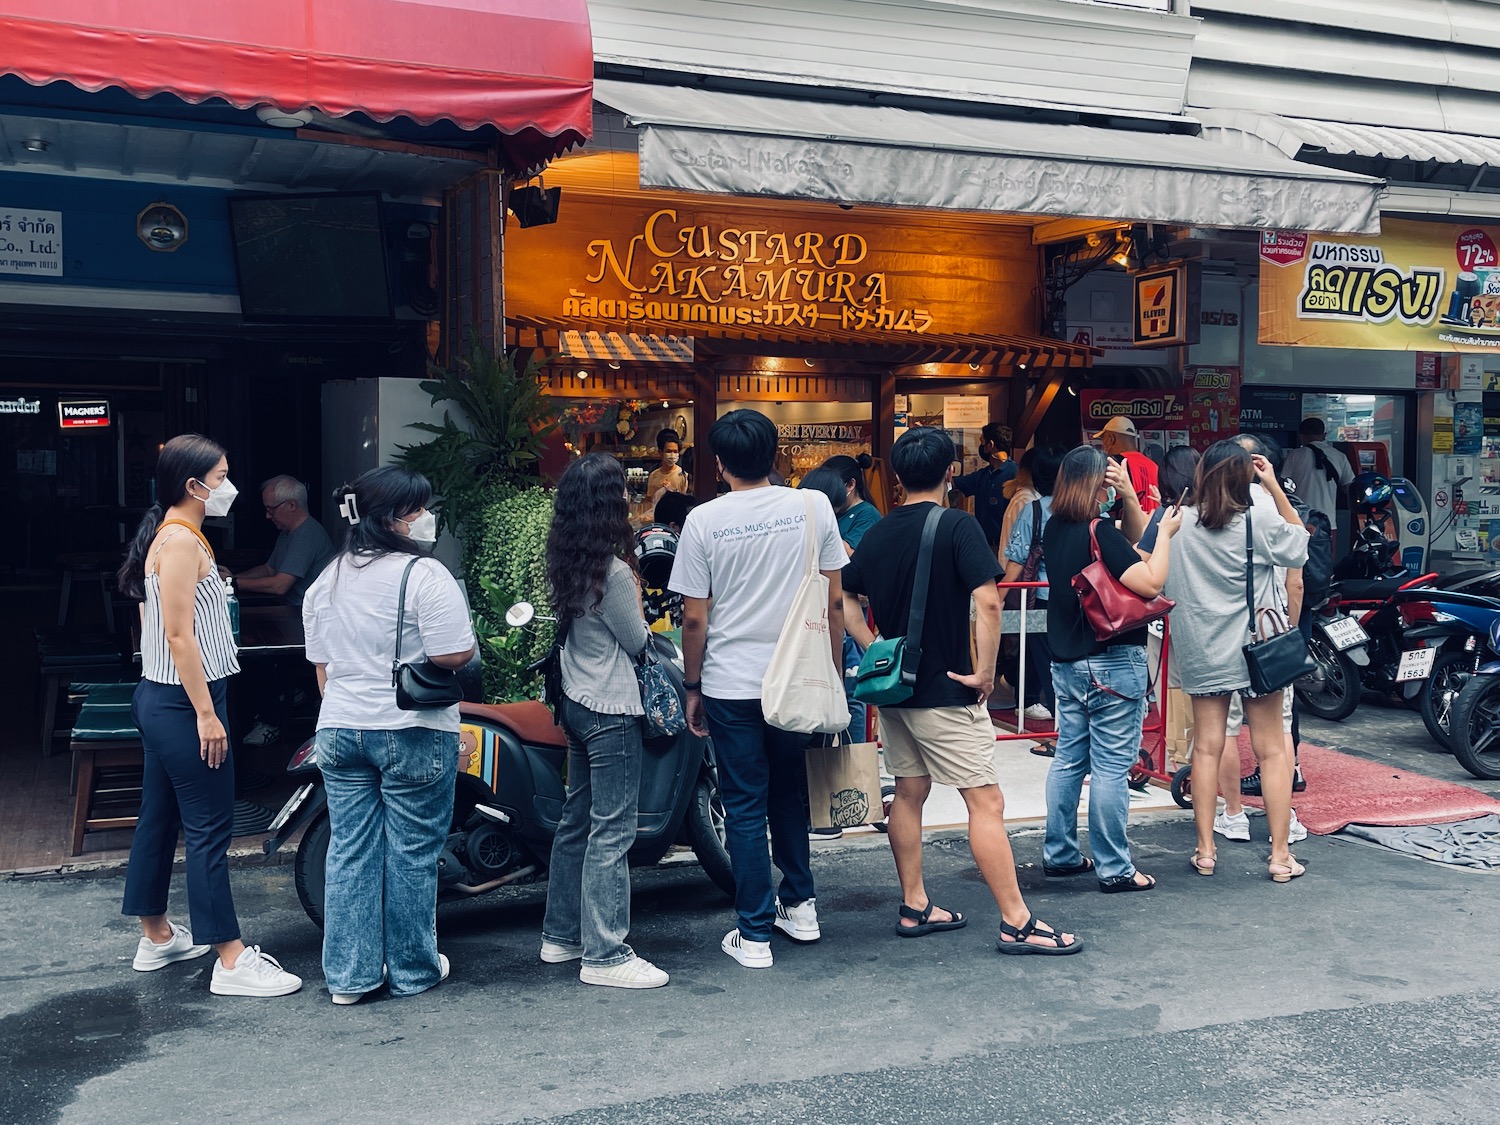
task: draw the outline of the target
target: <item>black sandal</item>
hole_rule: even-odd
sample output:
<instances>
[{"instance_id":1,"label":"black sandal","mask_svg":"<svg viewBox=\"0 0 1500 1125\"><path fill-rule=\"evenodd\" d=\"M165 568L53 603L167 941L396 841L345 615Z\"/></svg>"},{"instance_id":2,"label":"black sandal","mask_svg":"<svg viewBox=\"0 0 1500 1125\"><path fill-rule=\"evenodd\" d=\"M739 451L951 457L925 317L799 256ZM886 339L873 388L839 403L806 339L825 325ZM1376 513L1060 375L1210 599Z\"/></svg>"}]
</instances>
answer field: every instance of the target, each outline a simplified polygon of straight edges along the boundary
<instances>
[{"instance_id":1,"label":"black sandal","mask_svg":"<svg viewBox=\"0 0 1500 1125\"><path fill-rule=\"evenodd\" d=\"M1065 866L1048 866L1044 864L1043 868L1045 876L1051 878L1061 878L1079 875L1095 870L1095 863L1089 857L1083 857L1079 863Z\"/></svg>"},{"instance_id":2,"label":"black sandal","mask_svg":"<svg viewBox=\"0 0 1500 1125\"><path fill-rule=\"evenodd\" d=\"M1000 927L1002 938L997 944L998 953L1010 955L1068 955L1080 951L1084 945L1076 935L1071 943L1064 944L1062 935L1044 923L1039 923L1032 913L1025 925L1019 928L1010 925L1002 920ZM1032 935L1051 940L1053 945L1032 944L1028 940ZM1009 936L1012 941L1004 941Z\"/></svg>"},{"instance_id":3,"label":"black sandal","mask_svg":"<svg viewBox=\"0 0 1500 1125\"><path fill-rule=\"evenodd\" d=\"M1032 747L1030 750L1031 754L1044 757L1055 757L1057 746L1055 740L1045 740Z\"/></svg>"},{"instance_id":4,"label":"black sandal","mask_svg":"<svg viewBox=\"0 0 1500 1125\"><path fill-rule=\"evenodd\" d=\"M899 909L899 917L917 922L915 926L905 926L898 924L895 928L898 935L904 937L920 937L934 932L961 929L967 925L967 919L961 912L948 910L952 920L935 922L929 920L934 909L945 909L929 901L927 907L920 911L910 907L903 902Z\"/></svg>"},{"instance_id":5,"label":"black sandal","mask_svg":"<svg viewBox=\"0 0 1500 1125\"><path fill-rule=\"evenodd\" d=\"M1125 876L1120 876L1113 878L1099 881L1099 888L1102 893L1110 894L1115 893L1144 892L1153 889L1157 884L1155 877L1138 872ZM1135 882L1137 875L1143 875L1147 882L1141 883Z\"/></svg>"}]
</instances>

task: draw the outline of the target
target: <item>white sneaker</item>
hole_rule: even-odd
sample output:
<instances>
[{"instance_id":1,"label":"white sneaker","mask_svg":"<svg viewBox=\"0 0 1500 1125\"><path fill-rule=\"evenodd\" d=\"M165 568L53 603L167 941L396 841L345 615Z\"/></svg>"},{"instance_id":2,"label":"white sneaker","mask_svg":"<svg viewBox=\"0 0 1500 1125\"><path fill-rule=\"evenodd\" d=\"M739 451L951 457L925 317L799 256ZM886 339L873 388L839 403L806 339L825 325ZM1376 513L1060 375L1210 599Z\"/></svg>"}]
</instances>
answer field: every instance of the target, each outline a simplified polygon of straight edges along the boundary
<instances>
[{"instance_id":1,"label":"white sneaker","mask_svg":"<svg viewBox=\"0 0 1500 1125\"><path fill-rule=\"evenodd\" d=\"M438 983L442 983L449 978L451 966L449 960L446 955L439 953L440 971L440 977Z\"/></svg>"},{"instance_id":2,"label":"white sneaker","mask_svg":"<svg viewBox=\"0 0 1500 1125\"><path fill-rule=\"evenodd\" d=\"M1307 830L1298 818L1294 807L1290 812L1289 843L1295 843L1305 840L1308 834Z\"/></svg>"},{"instance_id":3,"label":"white sneaker","mask_svg":"<svg viewBox=\"0 0 1500 1125\"><path fill-rule=\"evenodd\" d=\"M143 972L155 971L175 962L201 957L212 949L211 945L194 945L191 933L187 928L177 924L171 924L172 936L166 943L156 944L143 935L139 941L133 964L135 970Z\"/></svg>"},{"instance_id":4,"label":"white sneaker","mask_svg":"<svg viewBox=\"0 0 1500 1125\"><path fill-rule=\"evenodd\" d=\"M821 828L813 827L809 829L809 840L813 842L842 839L843 832L842 828L836 827Z\"/></svg>"},{"instance_id":5,"label":"white sneaker","mask_svg":"<svg viewBox=\"0 0 1500 1125\"><path fill-rule=\"evenodd\" d=\"M669 980L669 974L637 955L628 960L608 967L582 965L580 972L580 981L587 984L632 989L649 989L666 985Z\"/></svg>"},{"instance_id":6,"label":"white sneaker","mask_svg":"<svg viewBox=\"0 0 1500 1125\"><path fill-rule=\"evenodd\" d=\"M380 984L374 989L369 992L345 993L331 993L332 1003L339 1006L349 1006L357 1003L367 995L379 990L379 988L385 985L387 978L387 969L383 964Z\"/></svg>"},{"instance_id":7,"label":"white sneaker","mask_svg":"<svg viewBox=\"0 0 1500 1125\"><path fill-rule=\"evenodd\" d=\"M773 927L799 943L810 943L818 941L821 935L814 899L810 898L795 906L787 906L778 899L776 905L776 916L773 922Z\"/></svg>"},{"instance_id":8,"label":"white sneaker","mask_svg":"<svg viewBox=\"0 0 1500 1125\"><path fill-rule=\"evenodd\" d=\"M583 948L581 944L564 944L543 940L540 951L540 960L545 963L558 964L581 959L583 955Z\"/></svg>"},{"instance_id":9,"label":"white sneaker","mask_svg":"<svg viewBox=\"0 0 1500 1125\"><path fill-rule=\"evenodd\" d=\"M215 963L210 990L215 995L275 997L294 993L302 987L302 979L284 970L274 958L262 952L259 946L249 946L241 953L232 969L225 969L221 961Z\"/></svg>"},{"instance_id":10,"label":"white sneaker","mask_svg":"<svg viewBox=\"0 0 1500 1125\"><path fill-rule=\"evenodd\" d=\"M280 737L279 728L258 720L242 740L242 744L254 746L266 746L275 743Z\"/></svg>"},{"instance_id":11,"label":"white sneaker","mask_svg":"<svg viewBox=\"0 0 1500 1125\"><path fill-rule=\"evenodd\" d=\"M754 969L771 967L774 961L769 941L752 941L744 938L736 928L728 932L721 942L721 949L744 967Z\"/></svg>"},{"instance_id":12,"label":"white sneaker","mask_svg":"<svg viewBox=\"0 0 1500 1125\"><path fill-rule=\"evenodd\" d=\"M1037 703L1026 707L1024 711L1024 718L1036 721L1050 721L1054 718L1052 712L1044 705Z\"/></svg>"},{"instance_id":13,"label":"white sneaker","mask_svg":"<svg viewBox=\"0 0 1500 1125\"><path fill-rule=\"evenodd\" d=\"M1212 831L1228 840L1235 841L1250 841L1248 814L1243 811L1233 816L1223 812L1216 814Z\"/></svg>"}]
</instances>

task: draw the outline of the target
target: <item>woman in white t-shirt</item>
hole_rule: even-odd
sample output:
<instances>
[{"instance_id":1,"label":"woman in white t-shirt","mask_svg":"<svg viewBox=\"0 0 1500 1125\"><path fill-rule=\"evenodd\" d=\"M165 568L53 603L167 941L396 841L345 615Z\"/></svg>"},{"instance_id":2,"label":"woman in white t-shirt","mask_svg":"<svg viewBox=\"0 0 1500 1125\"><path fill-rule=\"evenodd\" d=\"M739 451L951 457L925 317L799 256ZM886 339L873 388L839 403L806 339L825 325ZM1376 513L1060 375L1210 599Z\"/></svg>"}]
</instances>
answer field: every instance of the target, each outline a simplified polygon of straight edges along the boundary
<instances>
[{"instance_id":1,"label":"woman in white t-shirt","mask_svg":"<svg viewBox=\"0 0 1500 1125\"><path fill-rule=\"evenodd\" d=\"M403 663L426 660L453 670L473 656L475 641L464 593L443 565L426 552L437 536L429 482L420 474L396 466L369 470L335 496L349 527L344 547L306 593L303 610L308 659L315 664L323 696L316 735L318 763L327 788L331 834L326 865L324 971L334 1004L352 1004L387 980L395 997L426 991L448 976L448 961L437 952L435 925L438 860L451 823L459 743L459 707L407 711L398 707L391 668L397 652L398 602L405 584L405 610L399 657Z\"/></svg>"}]
</instances>

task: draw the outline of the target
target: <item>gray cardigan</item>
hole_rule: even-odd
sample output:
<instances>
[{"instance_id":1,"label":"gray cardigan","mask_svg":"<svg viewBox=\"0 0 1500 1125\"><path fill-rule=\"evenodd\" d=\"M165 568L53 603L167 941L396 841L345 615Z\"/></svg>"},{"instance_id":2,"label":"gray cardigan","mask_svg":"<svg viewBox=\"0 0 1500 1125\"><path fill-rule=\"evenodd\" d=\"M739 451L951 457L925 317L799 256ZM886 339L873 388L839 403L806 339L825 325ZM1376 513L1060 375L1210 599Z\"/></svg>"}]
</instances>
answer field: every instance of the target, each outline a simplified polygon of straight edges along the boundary
<instances>
[{"instance_id":1,"label":"gray cardigan","mask_svg":"<svg viewBox=\"0 0 1500 1125\"><path fill-rule=\"evenodd\" d=\"M648 643L648 630L638 603L635 578L625 562L615 559L607 572L605 590L601 605L572 621L560 659L564 691L568 698L596 713L612 715L644 715L644 710L633 663Z\"/></svg>"}]
</instances>

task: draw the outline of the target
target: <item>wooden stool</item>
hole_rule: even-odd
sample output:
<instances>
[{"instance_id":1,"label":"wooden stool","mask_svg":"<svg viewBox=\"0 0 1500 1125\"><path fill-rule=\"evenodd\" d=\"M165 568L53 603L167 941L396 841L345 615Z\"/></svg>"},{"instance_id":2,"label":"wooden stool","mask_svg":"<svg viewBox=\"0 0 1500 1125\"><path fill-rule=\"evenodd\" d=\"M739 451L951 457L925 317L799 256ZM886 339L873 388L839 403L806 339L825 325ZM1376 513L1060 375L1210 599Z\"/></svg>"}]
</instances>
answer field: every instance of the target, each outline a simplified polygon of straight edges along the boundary
<instances>
[{"instance_id":1,"label":"wooden stool","mask_svg":"<svg viewBox=\"0 0 1500 1125\"><path fill-rule=\"evenodd\" d=\"M127 785L115 782L108 788L96 790L103 772L143 766L143 749L137 737L133 740L105 741L76 741L71 744L78 763L78 779L73 819L71 856L82 854L85 833L112 829L135 828L139 815L95 817L94 806L99 799L116 804L133 800L138 812L140 793L139 782Z\"/></svg>"}]
</instances>

